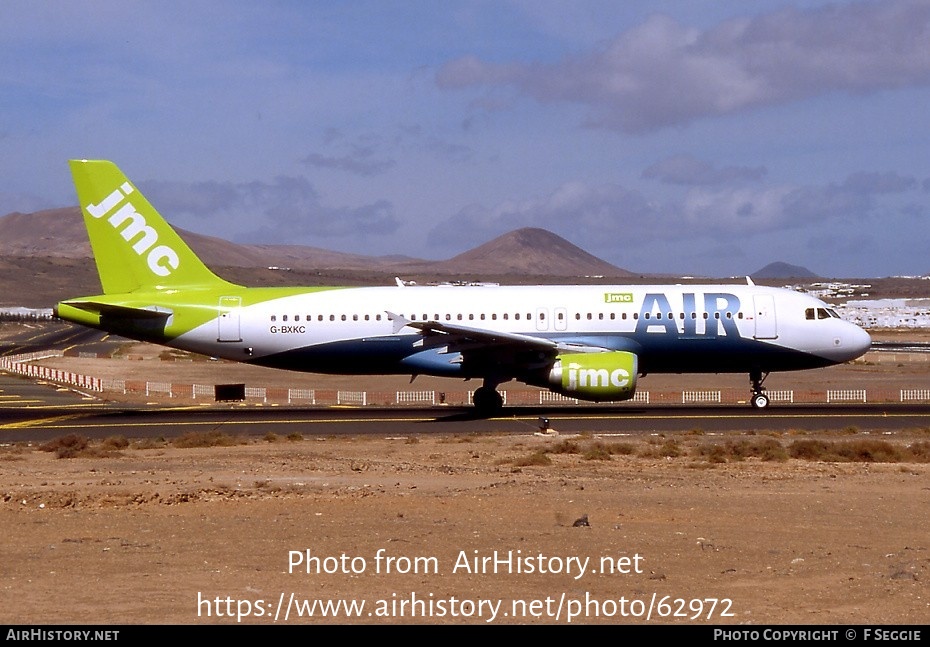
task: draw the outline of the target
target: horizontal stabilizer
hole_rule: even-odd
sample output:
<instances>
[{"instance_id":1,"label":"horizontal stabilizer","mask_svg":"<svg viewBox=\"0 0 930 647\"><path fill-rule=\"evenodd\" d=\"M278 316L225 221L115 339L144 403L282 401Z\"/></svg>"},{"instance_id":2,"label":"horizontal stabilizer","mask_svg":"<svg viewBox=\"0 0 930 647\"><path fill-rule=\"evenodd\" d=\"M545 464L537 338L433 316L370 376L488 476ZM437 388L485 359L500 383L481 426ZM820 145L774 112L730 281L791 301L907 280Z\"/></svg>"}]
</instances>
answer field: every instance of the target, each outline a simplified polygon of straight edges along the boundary
<instances>
[{"instance_id":1,"label":"horizontal stabilizer","mask_svg":"<svg viewBox=\"0 0 930 647\"><path fill-rule=\"evenodd\" d=\"M166 319L173 314L173 310L160 306L133 307L100 302L81 300L72 300L61 303L75 308L103 316L127 319Z\"/></svg>"}]
</instances>

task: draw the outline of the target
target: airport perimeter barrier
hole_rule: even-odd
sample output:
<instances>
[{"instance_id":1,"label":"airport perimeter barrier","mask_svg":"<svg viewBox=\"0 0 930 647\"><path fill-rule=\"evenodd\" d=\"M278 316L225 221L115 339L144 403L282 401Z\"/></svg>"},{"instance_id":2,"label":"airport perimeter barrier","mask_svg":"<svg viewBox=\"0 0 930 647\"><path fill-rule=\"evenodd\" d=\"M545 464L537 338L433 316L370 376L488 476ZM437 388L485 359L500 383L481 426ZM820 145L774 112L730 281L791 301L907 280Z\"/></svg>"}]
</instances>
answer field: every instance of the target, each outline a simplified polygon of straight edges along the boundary
<instances>
[{"instance_id":1,"label":"airport perimeter barrier","mask_svg":"<svg viewBox=\"0 0 930 647\"><path fill-rule=\"evenodd\" d=\"M46 380L60 384L67 384L83 390L101 392L103 391L103 385L100 378L85 375L32 363L38 360L56 357L61 357L65 354L61 351L41 351L39 352L27 353L0 357L0 368L9 372L36 379Z\"/></svg>"},{"instance_id":2,"label":"airport perimeter barrier","mask_svg":"<svg viewBox=\"0 0 930 647\"><path fill-rule=\"evenodd\" d=\"M80 391L119 395L129 398L145 397L150 399L180 400L207 403L214 403L216 385L193 384L102 378L81 374L35 363L41 360L62 357L62 351L44 351L0 357L0 369L29 378L70 386ZM473 391L354 391L277 387L252 387L246 386L244 402L253 404L321 406L416 406L473 405ZM930 402L930 389L875 388L866 389L772 390L765 391L773 403L805 404L832 403ZM724 404L747 403L749 398L748 389L731 388L718 390L690 390L670 391L638 390L632 399L619 404ZM500 391L505 404L521 406L581 406L597 404L541 389L527 387Z\"/></svg>"}]
</instances>

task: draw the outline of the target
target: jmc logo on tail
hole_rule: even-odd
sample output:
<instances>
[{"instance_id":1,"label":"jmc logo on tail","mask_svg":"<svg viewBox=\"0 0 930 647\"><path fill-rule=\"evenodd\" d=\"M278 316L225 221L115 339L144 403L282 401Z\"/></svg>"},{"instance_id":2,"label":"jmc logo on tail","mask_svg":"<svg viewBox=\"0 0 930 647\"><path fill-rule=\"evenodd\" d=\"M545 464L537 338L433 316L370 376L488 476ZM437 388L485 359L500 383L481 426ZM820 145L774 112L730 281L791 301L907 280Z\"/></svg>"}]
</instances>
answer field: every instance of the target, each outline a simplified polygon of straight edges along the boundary
<instances>
[{"instance_id":1,"label":"jmc logo on tail","mask_svg":"<svg viewBox=\"0 0 930 647\"><path fill-rule=\"evenodd\" d=\"M145 219L128 200L135 189L127 181L98 204L89 204L85 207L88 213L96 219L100 219L113 212L106 221L117 230L125 241L129 242L137 236L141 236L131 247L141 258L145 253L148 267L155 274L163 277L168 276L179 267L180 260L176 251L165 245L155 245L158 241L158 234L155 229L148 225ZM128 224L120 229L128 220Z\"/></svg>"}]
</instances>

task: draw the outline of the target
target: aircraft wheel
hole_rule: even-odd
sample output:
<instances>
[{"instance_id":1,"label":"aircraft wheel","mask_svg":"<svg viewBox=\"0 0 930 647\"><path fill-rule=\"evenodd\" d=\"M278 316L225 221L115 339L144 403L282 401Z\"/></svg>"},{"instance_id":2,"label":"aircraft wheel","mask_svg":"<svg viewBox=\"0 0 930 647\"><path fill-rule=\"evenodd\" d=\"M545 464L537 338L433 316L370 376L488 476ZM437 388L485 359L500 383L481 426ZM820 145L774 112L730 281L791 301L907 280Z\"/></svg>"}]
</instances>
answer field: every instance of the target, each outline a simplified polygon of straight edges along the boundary
<instances>
[{"instance_id":1,"label":"aircraft wheel","mask_svg":"<svg viewBox=\"0 0 930 647\"><path fill-rule=\"evenodd\" d=\"M476 409L483 415L489 416L497 413L503 408L503 398L495 389L488 387L480 387L473 393L473 403Z\"/></svg>"},{"instance_id":2,"label":"aircraft wheel","mask_svg":"<svg viewBox=\"0 0 930 647\"><path fill-rule=\"evenodd\" d=\"M751 402L752 407L758 409L762 409L766 408L769 404L769 397L762 393L752 395Z\"/></svg>"}]
</instances>

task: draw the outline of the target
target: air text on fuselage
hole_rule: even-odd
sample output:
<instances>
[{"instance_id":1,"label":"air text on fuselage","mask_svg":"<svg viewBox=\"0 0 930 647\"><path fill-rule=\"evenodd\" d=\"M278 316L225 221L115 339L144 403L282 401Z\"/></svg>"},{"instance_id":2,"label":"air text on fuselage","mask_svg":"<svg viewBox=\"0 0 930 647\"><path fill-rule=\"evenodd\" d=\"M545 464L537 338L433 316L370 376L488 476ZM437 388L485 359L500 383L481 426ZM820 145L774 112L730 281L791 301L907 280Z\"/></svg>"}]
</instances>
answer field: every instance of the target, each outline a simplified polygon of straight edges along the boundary
<instances>
[{"instance_id":1,"label":"air text on fuselage","mask_svg":"<svg viewBox=\"0 0 930 647\"><path fill-rule=\"evenodd\" d=\"M686 292L682 294L682 306L680 310L672 308L665 293L646 293L638 316L635 333L665 334L683 337L715 338L721 336L740 337L736 321L740 308L740 300L736 295L729 293L703 293L703 310L696 307L698 294Z\"/></svg>"}]
</instances>

